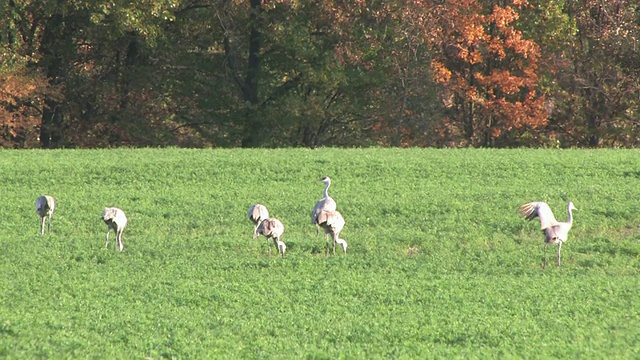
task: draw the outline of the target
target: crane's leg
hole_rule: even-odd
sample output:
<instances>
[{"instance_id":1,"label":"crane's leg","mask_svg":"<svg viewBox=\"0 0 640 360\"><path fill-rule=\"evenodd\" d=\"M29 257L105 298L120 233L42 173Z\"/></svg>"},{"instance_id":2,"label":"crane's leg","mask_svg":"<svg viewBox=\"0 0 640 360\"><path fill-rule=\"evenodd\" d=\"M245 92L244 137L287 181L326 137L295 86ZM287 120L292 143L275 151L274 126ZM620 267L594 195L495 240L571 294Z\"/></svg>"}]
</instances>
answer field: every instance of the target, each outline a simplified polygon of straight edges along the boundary
<instances>
[{"instance_id":1,"label":"crane's leg","mask_svg":"<svg viewBox=\"0 0 640 360\"><path fill-rule=\"evenodd\" d=\"M337 237L334 233L333 235L333 255L335 256L336 241Z\"/></svg>"},{"instance_id":2,"label":"crane's leg","mask_svg":"<svg viewBox=\"0 0 640 360\"><path fill-rule=\"evenodd\" d=\"M329 254L329 240L328 235L327 233L325 237L326 241L326 243L325 250L326 248L325 255L328 256Z\"/></svg>"},{"instance_id":3,"label":"crane's leg","mask_svg":"<svg viewBox=\"0 0 640 360\"><path fill-rule=\"evenodd\" d=\"M120 251L123 251L124 249L123 236L123 230L125 229L121 229L117 230L117 244L119 247Z\"/></svg>"},{"instance_id":4,"label":"crane's leg","mask_svg":"<svg viewBox=\"0 0 640 360\"><path fill-rule=\"evenodd\" d=\"M279 254L283 253L281 252L281 248L279 244L279 238L273 238L274 245L278 254Z\"/></svg>"},{"instance_id":5,"label":"crane's leg","mask_svg":"<svg viewBox=\"0 0 640 360\"><path fill-rule=\"evenodd\" d=\"M108 248L109 238L110 229L108 226L108 230L106 236L106 241L105 248L109 249Z\"/></svg>"},{"instance_id":6,"label":"crane's leg","mask_svg":"<svg viewBox=\"0 0 640 360\"><path fill-rule=\"evenodd\" d=\"M46 215L45 217L41 217L41 230L40 234L42 235L44 234L44 230L46 218Z\"/></svg>"},{"instance_id":7,"label":"crane's leg","mask_svg":"<svg viewBox=\"0 0 640 360\"><path fill-rule=\"evenodd\" d=\"M49 220L47 230L49 233L50 231L52 219L52 213L50 213L49 216Z\"/></svg>"},{"instance_id":8,"label":"crane's leg","mask_svg":"<svg viewBox=\"0 0 640 360\"><path fill-rule=\"evenodd\" d=\"M561 265L561 256L560 258L561 252L561 248L562 242L561 240L558 244L557 255L557 266L560 267Z\"/></svg>"}]
</instances>

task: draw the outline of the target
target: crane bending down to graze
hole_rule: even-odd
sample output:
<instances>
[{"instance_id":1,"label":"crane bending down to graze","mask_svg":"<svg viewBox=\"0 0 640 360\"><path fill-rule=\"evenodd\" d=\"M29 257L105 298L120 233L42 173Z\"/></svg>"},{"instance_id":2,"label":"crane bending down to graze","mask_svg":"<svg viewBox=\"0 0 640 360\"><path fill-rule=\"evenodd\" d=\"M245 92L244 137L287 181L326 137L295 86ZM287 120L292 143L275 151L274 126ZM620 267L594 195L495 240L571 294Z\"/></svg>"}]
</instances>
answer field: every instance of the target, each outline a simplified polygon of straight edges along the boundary
<instances>
[{"instance_id":1,"label":"crane bending down to graze","mask_svg":"<svg viewBox=\"0 0 640 360\"><path fill-rule=\"evenodd\" d=\"M50 231L51 223L52 216L55 209L55 201L53 197L48 195L44 195L37 198L35 207L37 212L41 219L41 227L40 234L43 235L44 233L46 218L49 218L48 226L47 227L47 231Z\"/></svg>"},{"instance_id":2,"label":"crane bending down to graze","mask_svg":"<svg viewBox=\"0 0 640 360\"><path fill-rule=\"evenodd\" d=\"M328 195L328 190L331 184L331 179L327 176L326 176L319 180L319 182L325 182L325 187L323 193L323 198L316 202L311 214L311 223L317 226L318 224L318 218L323 211L330 212L336 211L337 205L333 198ZM318 227L317 230L318 235Z\"/></svg>"},{"instance_id":3,"label":"crane bending down to graze","mask_svg":"<svg viewBox=\"0 0 640 360\"><path fill-rule=\"evenodd\" d=\"M258 237L260 233L267 238L268 254L271 255L270 242L268 241L272 238L280 254L284 257L286 249L286 245L284 243L281 238L283 234L284 230L284 226L281 221L275 218L268 218L270 219L265 219L258 225L257 231L254 235L254 239Z\"/></svg>"},{"instance_id":4,"label":"crane bending down to graze","mask_svg":"<svg viewBox=\"0 0 640 360\"><path fill-rule=\"evenodd\" d=\"M108 248L109 238L109 234L112 228L116 234L116 244L119 248L122 252L124 248L124 244L122 236L128 220L125 214L121 209L113 207L108 207L104 209L101 217L107 226L106 242L105 247Z\"/></svg>"},{"instance_id":5,"label":"crane bending down to graze","mask_svg":"<svg viewBox=\"0 0 640 360\"><path fill-rule=\"evenodd\" d=\"M339 238L340 233L345 225L345 221L343 217L340 212L336 211L329 212L324 211L319 214L317 221L317 225L322 228L325 232L326 240L326 256L329 252L329 241L328 237L331 235L333 242L333 253L335 256L335 250L336 244L341 245L345 254L346 254L347 244L344 240Z\"/></svg>"},{"instance_id":6,"label":"crane bending down to graze","mask_svg":"<svg viewBox=\"0 0 640 360\"><path fill-rule=\"evenodd\" d=\"M254 226L254 230L253 235L255 239L258 235L257 234L257 229L260 223L264 220L269 218L269 213L266 206L259 204L255 204L250 207L248 213L248 218L253 222Z\"/></svg>"},{"instance_id":7,"label":"crane bending down to graze","mask_svg":"<svg viewBox=\"0 0 640 360\"><path fill-rule=\"evenodd\" d=\"M347 249L348 245L346 241L344 239L338 238L336 240L335 238L335 243L339 244L342 248L344 253L346 254ZM334 255L335 253L335 248L334 250Z\"/></svg>"},{"instance_id":8,"label":"crane bending down to graze","mask_svg":"<svg viewBox=\"0 0 640 360\"><path fill-rule=\"evenodd\" d=\"M557 244L557 266L561 265L560 257L562 244L566 241L573 222L572 210L577 210L571 201L567 205L568 218L567 222L558 222L555 218L548 204L544 202L531 202L522 205L519 209L519 214L529 221L537 217L540 219L541 230L545 233L544 258L544 267L546 267L547 261L546 250L548 244Z\"/></svg>"}]
</instances>

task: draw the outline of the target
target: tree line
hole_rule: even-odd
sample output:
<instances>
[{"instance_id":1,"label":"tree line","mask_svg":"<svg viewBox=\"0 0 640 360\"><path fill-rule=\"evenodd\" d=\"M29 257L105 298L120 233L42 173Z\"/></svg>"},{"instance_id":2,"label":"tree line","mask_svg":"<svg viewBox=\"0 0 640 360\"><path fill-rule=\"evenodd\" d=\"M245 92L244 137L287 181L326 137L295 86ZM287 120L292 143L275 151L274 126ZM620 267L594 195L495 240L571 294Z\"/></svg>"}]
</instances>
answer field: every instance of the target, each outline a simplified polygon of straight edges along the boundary
<instances>
[{"instance_id":1,"label":"tree line","mask_svg":"<svg viewBox=\"0 0 640 360\"><path fill-rule=\"evenodd\" d=\"M144 0L2 0L0 23L0 147L31 148L134 146L245 147L389 146L556 147L631 147L639 145L638 119L640 100L640 2L627 0L348 0Z\"/></svg>"}]
</instances>

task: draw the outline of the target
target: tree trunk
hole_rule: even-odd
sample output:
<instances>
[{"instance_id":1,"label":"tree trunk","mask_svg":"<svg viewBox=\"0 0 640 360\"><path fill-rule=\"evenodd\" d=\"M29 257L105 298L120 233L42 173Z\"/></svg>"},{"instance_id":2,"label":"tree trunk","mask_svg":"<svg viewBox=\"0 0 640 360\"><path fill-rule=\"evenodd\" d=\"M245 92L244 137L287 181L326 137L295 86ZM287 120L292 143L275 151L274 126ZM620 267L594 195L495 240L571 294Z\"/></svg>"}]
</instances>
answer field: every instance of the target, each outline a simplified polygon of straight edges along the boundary
<instances>
[{"instance_id":1,"label":"tree trunk","mask_svg":"<svg viewBox=\"0 0 640 360\"><path fill-rule=\"evenodd\" d=\"M64 35L64 20L61 14L56 14L49 19L44 28L43 34L40 46L40 51L43 56L42 64L44 64L46 77L53 87L60 85L64 76L64 71L62 68L63 60L62 48L59 44L61 39ZM49 95L44 100L45 106L42 113L42 120L39 139L42 148L54 148L60 146L62 138L62 127L64 120L64 115L61 102Z\"/></svg>"},{"instance_id":2,"label":"tree trunk","mask_svg":"<svg viewBox=\"0 0 640 360\"><path fill-rule=\"evenodd\" d=\"M62 128L64 116L59 102L48 97L45 101L45 106L43 110L42 123L40 130L40 143L41 147L46 149L58 147L60 145L62 138Z\"/></svg>"},{"instance_id":3,"label":"tree trunk","mask_svg":"<svg viewBox=\"0 0 640 360\"><path fill-rule=\"evenodd\" d=\"M470 101L465 101L463 98L462 106L463 110L461 113L463 117L462 121L465 135L470 145L476 144L475 143L474 118L475 114L474 113L474 103Z\"/></svg>"},{"instance_id":4,"label":"tree trunk","mask_svg":"<svg viewBox=\"0 0 640 360\"><path fill-rule=\"evenodd\" d=\"M262 125L256 114L258 101L258 84L260 69L260 53L262 37L260 32L261 26L261 0L250 0L251 9L250 20L251 28L249 42L248 64L246 76L243 89L243 94L244 102L250 105L245 108L245 123L241 147L255 147L261 144Z\"/></svg>"},{"instance_id":5,"label":"tree trunk","mask_svg":"<svg viewBox=\"0 0 640 360\"><path fill-rule=\"evenodd\" d=\"M586 116L588 129L588 146L595 148L600 146L601 136L602 114L606 114L606 101L602 92L602 91L595 80L593 87L587 91L587 99L588 103Z\"/></svg>"}]
</instances>

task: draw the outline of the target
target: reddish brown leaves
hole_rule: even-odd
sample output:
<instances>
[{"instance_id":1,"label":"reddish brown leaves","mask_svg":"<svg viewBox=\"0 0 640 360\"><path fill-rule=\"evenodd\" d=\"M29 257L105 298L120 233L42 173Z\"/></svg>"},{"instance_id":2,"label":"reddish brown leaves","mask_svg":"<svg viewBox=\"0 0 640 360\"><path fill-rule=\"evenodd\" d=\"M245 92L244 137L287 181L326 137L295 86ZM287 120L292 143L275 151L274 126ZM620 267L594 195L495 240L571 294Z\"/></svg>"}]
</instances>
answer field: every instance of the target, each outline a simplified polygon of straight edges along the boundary
<instances>
[{"instance_id":1,"label":"reddish brown leaves","mask_svg":"<svg viewBox=\"0 0 640 360\"><path fill-rule=\"evenodd\" d=\"M451 109L459 109L451 115L462 124L466 124L468 140L478 145L491 145L491 141L501 135L503 131L526 126L537 127L545 124L547 115L544 109L544 98L537 92L538 78L537 72L540 55L539 47L531 40L523 39L521 32L514 27L514 23L519 17L517 8L526 5L526 1L510 1L511 5L501 7L496 4L487 9L482 7L482 2L471 0L448 0L436 9L431 18L439 24L432 43L437 55L431 63L435 81L443 87L443 94L457 94Z\"/></svg>"}]
</instances>

